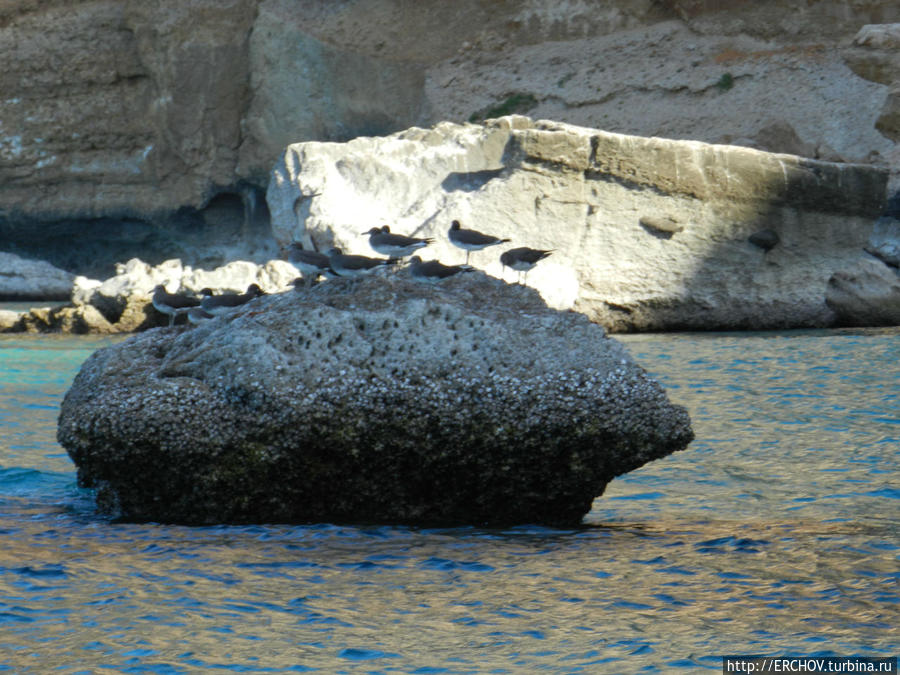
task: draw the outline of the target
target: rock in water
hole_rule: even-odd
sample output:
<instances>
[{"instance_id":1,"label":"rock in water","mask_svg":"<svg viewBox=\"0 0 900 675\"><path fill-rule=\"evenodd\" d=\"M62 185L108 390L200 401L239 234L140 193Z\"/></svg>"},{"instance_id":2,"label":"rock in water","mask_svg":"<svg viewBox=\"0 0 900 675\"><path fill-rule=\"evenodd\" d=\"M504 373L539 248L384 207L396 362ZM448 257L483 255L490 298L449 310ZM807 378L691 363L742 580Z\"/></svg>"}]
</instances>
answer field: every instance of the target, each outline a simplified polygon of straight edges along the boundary
<instances>
[{"instance_id":1,"label":"rock in water","mask_svg":"<svg viewBox=\"0 0 900 675\"><path fill-rule=\"evenodd\" d=\"M476 271L433 285L419 283L403 274L328 281L313 288L271 295L193 329L154 329L95 352L83 365L62 405L57 437L77 465L80 484L96 488L100 507L126 519L189 523L304 522L318 521L451 524L578 523L612 478L685 447L694 438L686 410L669 402L662 387L633 362L623 347L580 314L549 309L533 289L512 286Z\"/></svg>"}]
</instances>

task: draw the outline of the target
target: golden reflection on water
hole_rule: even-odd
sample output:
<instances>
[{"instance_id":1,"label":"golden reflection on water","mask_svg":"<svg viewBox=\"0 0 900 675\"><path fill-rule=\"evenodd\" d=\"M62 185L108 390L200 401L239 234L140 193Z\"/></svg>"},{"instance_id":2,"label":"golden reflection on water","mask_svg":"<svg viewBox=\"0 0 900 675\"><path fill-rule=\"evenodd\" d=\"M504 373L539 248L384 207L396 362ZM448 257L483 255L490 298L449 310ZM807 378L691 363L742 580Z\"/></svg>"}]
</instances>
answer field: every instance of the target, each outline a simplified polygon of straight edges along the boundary
<instances>
[{"instance_id":1,"label":"golden reflection on water","mask_svg":"<svg viewBox=\"0 0 900 675\"><path fill-rule=\"evenodd\" d=\"M279 668L301 665L332 671L336 664L359 661L380 667L403 664L403 671L460 659L460 672L478 672L521 662L530 668L555 667L564 655L572 667L590 664L597 654L627 660L629 670L660 663L660 654L753 653L773 640L796 649L816 634L827 635L830 647L890 650L897 605L880 601L878 596L897 592L896 553L870 545L888 533L858 523L685 521L660 519L650 524L626 524L569 531L423 531L383 528L267 528L220 528L197 530L146 525L79 524L73 537L47 528L46 520L0 553L0 569L37 569L37 576L20 575L19 590L8 586L12 572L1 577L9 604L42 613L41 643L32 640L34 625L6 626L31 647L15 656L20 667L49 668L104 662L127 664L131 652L147 663L169 663L210 667L213 663ZM363 658L341 657L344 649L358 649ZM821 648L812 641L806 652Z\"/></svg>"},{"instance_id":2,"label":"golden reflection on water","mask_svg":"<svg viewBox=\"0 0 900 675\"><path fill-rule=\"evenodd\" d=\"M897 468L900 353L896 332L747 336L641 336L624 340L641 363L664 381L673 400L689 407L698 438L689 449L614 480L579 530L562 531L537 528L428 530L390 527L284 526L194 528L112 523L95 517L90 500L75 490L72 470L49 434L56 411L44 409L48 397L60 397L78 362L64 376L59 353L48 359L55 372L48 386L17 386L13 396L0 400L0 415L21 416L22 405L40 404L14 441L0 439L0 478L4 467L36 467L40 472L0 498L0 662L19 672L79 671L194 672L318 668L322 672L485 672L496 668L512 672L609 672L721 670L721 654L847 654L892 655L900 651L900 509Z\"/></svg>"}]
</instances>

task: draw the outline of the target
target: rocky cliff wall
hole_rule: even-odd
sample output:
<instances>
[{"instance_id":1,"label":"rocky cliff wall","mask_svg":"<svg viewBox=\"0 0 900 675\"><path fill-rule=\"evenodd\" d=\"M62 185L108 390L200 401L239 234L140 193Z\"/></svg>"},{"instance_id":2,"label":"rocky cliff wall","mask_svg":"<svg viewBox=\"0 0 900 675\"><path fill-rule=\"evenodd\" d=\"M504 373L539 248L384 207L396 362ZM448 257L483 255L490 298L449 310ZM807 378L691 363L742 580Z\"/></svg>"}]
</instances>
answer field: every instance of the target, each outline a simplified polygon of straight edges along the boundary
<instances>
[{"instance_id":1,"label":"rocky cliff wall","mask_svg":"<svg viewBox=\"0 0 900 675\"><path fill-rule=\"evenodd\" d=\"M892 0L749 1L639 0L494 3L487 0L408 2L388 0L6 0L0 12L0 249L45 258L69 270L100 277L111 274L112 264L137 254L152 262L178 255L193 264L218 264L237 255L262 259L274 253L262 194L272 165L287 143L383 134L444 119L463 121L516 112L624 133L742 144L823 159L884 164L895 149L882 114L890 85L862 78L844 64L844 51L862 25L900 21L900 7Z\"/></svg>"}]
</instances>

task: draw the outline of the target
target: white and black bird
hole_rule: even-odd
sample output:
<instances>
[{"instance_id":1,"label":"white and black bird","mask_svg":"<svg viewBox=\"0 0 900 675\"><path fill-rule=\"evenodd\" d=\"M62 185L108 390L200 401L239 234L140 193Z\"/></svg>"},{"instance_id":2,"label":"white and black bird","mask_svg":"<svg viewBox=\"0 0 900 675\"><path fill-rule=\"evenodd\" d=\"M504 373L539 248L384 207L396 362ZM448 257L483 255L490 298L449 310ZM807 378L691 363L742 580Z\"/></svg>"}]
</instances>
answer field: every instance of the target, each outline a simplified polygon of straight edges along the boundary
<instances>
[{"instance_id":1,"label":"white and black bird","mask_svg":"<svg viewBox=\"0 0 900 675\"><path fill-rule=\"evenodd\" d=\"M523 247L508 250L501 254L500 259L501 264L505 267L509 267L519 273L524 272L524 276L519 283L524 283L528 273L537 263L550 255L553 250L541 250Z\"/></svg>"},{"instance_id":2,"label":"white and black bird","mask_svg":"<svg viewBox=\"0 0 900 675\"><path fill-rule=\"evenodd\" d=\"M414 256L410 259L409 270L411 275L415 280L430 282L434 283L455 275L461 272L470 271L474 268L468 265L459 265L451 266L445 265L436 260L424 261L418 256Z\"/></svg>"},{"instance_id":3,"label":"white and black bird","mask_svg":"<svg viewBox=\"0 0 900 675\"><path fill-rule=\"evenodd\" d=\"M389 226L385 225L380 228L374 227L361 234L368 234L370 247L380 254L393 258L401 258L411 255L417 250L425 247L433 242L433 238L418 238L399 234L391 233Z\"/></svg>"},{"instance_id":4,"label":"white and black bird","mask_svg":"<svg viewBox=\"0 0 900 675\"><path fill-rule=\"evenodd\" d=\"M330 267L336 274L342 277L356 278L371 273L376 270L387 266L397 264L397 261L392 259L378 259L360 255L344 254L340 248L333 248L328 251Z\"/></svg>"},{"instance_id":5,"label":"white and black bird","mask_svg":"<svg viewBox=\"0 0 900 675\"><path fill-rule=\"evenodd\" d=\"M242 305L259 296L265 295L265 292L256 284L251 284L243 294L230 293L226 294L208 296L203 299L200 304L201 308L206 312L215 316L226 313L233 309Z\"/></svg>"},{"instance_id":6,"label":"white and black bird","mask_svg":"<svg viewBox=\"0 0 900 675\"><path fill-rule=\"evenodd\" d=\"M510 241L510 239L496 237L496 236L485 234L475 230L462 228L458 220L453 220L450 228L448 234L451 243L460 248L466 250L466 265L469 261L469 256L472 251L481 250L489 246L505 243Z\"/></svg>"},{"instance_id":7,"label":"white and black bird","mask_svg":"<svg viewBox=\"0 0 900 675\"><path fill-rule=\"evenodd\" d=\"M305 250L300 243L294 242L287 247L287 260L298 269L301 273L308 287L321 275L328 275L331 271L329 257L322 253L310 250Z\"/></svg>"},{"instance_id":8,"label":"white and black bird","mask_svg":"<svg viewBox=\"0 0 900 675\"><path fill-rule=\"evenodd\" d=\"M153 288L152 303L155 309L169 317L169 326L173 326L176 316L183 314L193 307L198 307L201 303L201 298L195 296L184 294L173 294L168 292L162 283ZM201 295L212 295L211 289L203 289Z\"/></svg>"}]
</instances>

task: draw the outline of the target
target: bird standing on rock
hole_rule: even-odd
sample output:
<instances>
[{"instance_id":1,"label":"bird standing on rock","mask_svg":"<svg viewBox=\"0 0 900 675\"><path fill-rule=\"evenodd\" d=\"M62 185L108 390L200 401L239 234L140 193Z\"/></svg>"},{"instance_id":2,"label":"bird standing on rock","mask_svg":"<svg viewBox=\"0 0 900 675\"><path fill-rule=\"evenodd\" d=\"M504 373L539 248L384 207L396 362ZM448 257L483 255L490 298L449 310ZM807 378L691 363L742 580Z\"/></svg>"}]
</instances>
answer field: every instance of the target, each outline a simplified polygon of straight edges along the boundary
<instances>
[{"instance_id":1,"label":"bird standing on rock","mask_svg":"<svg viewBox=\"0 0 900 675\"><path fill-rule=\"evenodd\" d=\"M469 254L473 251L480 250L493 245L509 242L511 239L500 238L473 230L462 228L458 220L453 220L450 228L448 234L451 243L460 248L466 250L466 265L469 261Z\"/></svg>"},{"instance_id":2,"label":"bird standing on rock","mask_svg":"<svg viewBox=\"0 0 900 675\"><path fill-rule=\"evenodd\" d=\"M162 283L153 288L152 301L153 306L161 313L168 315L169 319L169 327L173 326L177 315L186 313L190 308L200 306L201 302L201 298L196 297L184 294L173 294L168 292ZM209 289L203 289L202 294L211 296L213 292Z\"/></svg>"},{"instance_id":3,"label":"bird standing on rock","mask_svg":"<svg viewBox=\"0 0 900 675\"><path fill-rule=\"evenodd\" d=\"M204 297L200 304L201 308L206 312L215 316L223 314L256 298L266 294L256 283L250 285L245 293L241 294L232 293L215 296Z\"/></svg>"},{"instance_id":4,"label":"bird standing on rock","mask_svg":"<svg viewBox=\"0 0 900 675\"><path fill-rule=\"evenodd\" d=\"M433 242L433 238L419 238L391 233L389 228L386 224L380 228L374 227L361 234L368 234L370 247L380 254L395 258L407 257L417 250L427 246Z\"/></svg>"},{"instance_id":5,"label":"bird standing on rock","mask_svg":"<svg viewBox=\"0 0 900 675\"><path fill-rule=\"evenodd\" d=\"M300 271L307 286L311 286L318 277L323 274L327 275L331 271L330 262L328 256L317 251L305 250L300 243L294 242L287 247L287 260Z\"/></svg>"},{"instance_id":6,"label":"bird standing on rock","mask_svg":"<svg viewBox=\"0 0 900 675\"><path fill-rule=\"evenodd\" d=\"M412 277L420 281L432 282L436 282L462 272L472 270L472 266L464 265L447 266L436 260L424 261L418 256L413 256L410 260L409 270Z\"/></svg>"},{"instance_id":7,"label":"bird standing on rock","mask_svg":"<svg viewBox=\"0 0 900 675\"><path fill-rule=\"evenodd\" d=\"M519 283L523 283L527 278L527 274L537 263L550 255L553 250L541 250L523 247L508 250L501 254L500 259L501 264L505 267L510 267L518 273L524 272L524 276Z\"/></svg>"},{"instance_id":8,"label":"bird standing on rock","mask_svg":"<svg viewBox=\"0 0 900 675\"><path fill-rule=\"evenodd\" d=\"M198 305L187 310L187 317L189 322L194 326L198 326L205 322L214 318L214 316Z\"/></svg>"},{"instance_id":9,"label":"bird standing on rock","mask_svg":"<svg viewBox=\"0 0 900 675\"><path fill-rule=\"evenodd\" d=\"M395 265L399 261L392 259L380 259L372 258L360 255L343 254L341 248L333 248L328 251L328 257L331 269L338 275L342 277L359 277L372 272L375 270L387 265Z\"/></svg>"}]
</instances>

